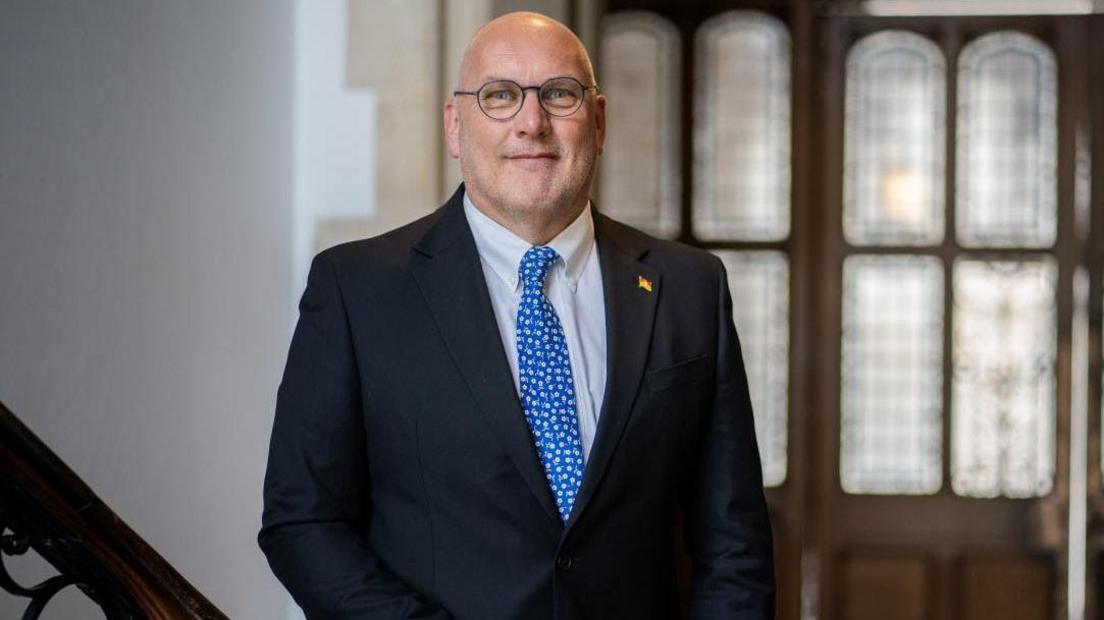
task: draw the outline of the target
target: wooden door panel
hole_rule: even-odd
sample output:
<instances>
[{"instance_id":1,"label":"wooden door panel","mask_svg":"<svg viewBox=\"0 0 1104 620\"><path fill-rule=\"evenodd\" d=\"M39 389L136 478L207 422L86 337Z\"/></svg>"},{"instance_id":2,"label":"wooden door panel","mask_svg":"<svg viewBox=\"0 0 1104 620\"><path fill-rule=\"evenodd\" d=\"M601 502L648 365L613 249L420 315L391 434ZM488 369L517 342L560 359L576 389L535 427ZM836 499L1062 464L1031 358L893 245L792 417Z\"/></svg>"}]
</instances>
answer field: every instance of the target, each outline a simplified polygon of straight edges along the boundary
<instances>
[{"instance_id":1,"label":"wooden door panel","mask_svg":"<svg viewBox=\"0 0 1104 620\"><path fill-rule=\"evenodd\" d=\"M883 620L889 618L904 620L925 620L930 617L929 605L932 589L931 566L921 557L879 557L875 555L845 554L840 559L842 582L842 617L851 620Z\"/></svg>"},{"instance_id":2,"label":"wooden door panel","mask_svg":"<svg viewBox=\"0 0 1104 620\"><path fill-rule=\"evenodd\" d=\"M1027 557L1016 555L1012 556L972 558L965 559L960 568L959 581L961 603L959 617L963 620L988 620L994 618L1005 620L1045 620L1052 617L1053 603L1052 595L1054 583L1053 559L1048 557Z\"/></svg>"}]
</instances>

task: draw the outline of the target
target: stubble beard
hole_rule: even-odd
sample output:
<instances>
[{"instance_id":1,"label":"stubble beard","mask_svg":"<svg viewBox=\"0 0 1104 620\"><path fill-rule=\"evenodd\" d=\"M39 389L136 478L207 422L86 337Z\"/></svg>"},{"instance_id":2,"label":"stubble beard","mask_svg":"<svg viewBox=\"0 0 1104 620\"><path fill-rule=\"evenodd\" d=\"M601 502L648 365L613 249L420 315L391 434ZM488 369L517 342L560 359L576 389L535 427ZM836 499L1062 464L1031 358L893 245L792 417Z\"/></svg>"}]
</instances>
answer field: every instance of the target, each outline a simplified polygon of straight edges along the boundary
<instances>
[{"instance_id":1,"label":"stubble beard","mask_svg":"<svg viewBox=\"0 0 1104 620\"><path fill-rule=\"evenodd\" d=\"M577 162L565 174L555 175L535 197L528 189L510 188L508 180L497 178L487 166L470 165L470 154L461 148L460 167L468 192L473 192L489 204L479 206L485 209L492 209L514 224L536 225L543 227L562 218L576 208L579 197L583 196L584 205L595 169L596 155L591 147L580 149Z\"/></svg>"}]
</instances>

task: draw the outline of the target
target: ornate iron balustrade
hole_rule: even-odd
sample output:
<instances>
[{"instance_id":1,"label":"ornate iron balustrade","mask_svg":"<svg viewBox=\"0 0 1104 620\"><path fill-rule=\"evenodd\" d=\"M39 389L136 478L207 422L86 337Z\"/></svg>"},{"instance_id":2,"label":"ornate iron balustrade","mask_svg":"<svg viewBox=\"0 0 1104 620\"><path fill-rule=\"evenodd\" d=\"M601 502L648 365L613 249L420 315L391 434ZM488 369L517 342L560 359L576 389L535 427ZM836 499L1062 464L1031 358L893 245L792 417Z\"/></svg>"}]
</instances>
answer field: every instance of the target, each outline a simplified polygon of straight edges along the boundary
<instances>
[{"instance_id":1,"label":"ornate iron balustrade","mask_svg":"<svg viewBox=\"0 0 1104 620\"><path fill-rule=\"evenodd\" d=\"M14 416L4 404L0 403L0 520L0 588L12 594L30 599L22 619L36 620L52 597L67 586L77 587L103 610L108 619L163 619L226 620L226 616L220 612L98 498L87 485ZM32 548L61 573L34 586L15 582L4 565L5 556L21 555Z\"/></svg>"}]
</instances>

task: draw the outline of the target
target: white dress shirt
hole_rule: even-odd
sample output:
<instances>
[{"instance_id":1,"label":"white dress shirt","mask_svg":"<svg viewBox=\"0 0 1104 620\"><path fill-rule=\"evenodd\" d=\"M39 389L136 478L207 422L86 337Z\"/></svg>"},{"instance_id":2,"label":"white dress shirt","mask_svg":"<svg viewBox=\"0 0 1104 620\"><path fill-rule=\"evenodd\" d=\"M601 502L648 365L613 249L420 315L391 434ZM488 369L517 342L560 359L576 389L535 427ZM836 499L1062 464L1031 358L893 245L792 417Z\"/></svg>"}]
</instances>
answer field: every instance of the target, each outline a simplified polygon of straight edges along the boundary
<instances>
[{"instance_id":1,"label":"white dress shirt","mask_svg":"<svg viewBox=\"0 0 1104 620\"><path fill-rule=\"evenodd\" d=\"M588 460L595 435L606 383L606 337L603 289L590 203L580 215L546 245L554 249L559 256L551 268L545 282L545 295L554 307L564 331L576 390L576 405L584 462ZM517 312L522 291L518 270L523 254L533 246L480 211L465 193L464 200L465 214L474 237L495 315L516 388L520 392L516 330Z\"/></svg>"}]
</instances>

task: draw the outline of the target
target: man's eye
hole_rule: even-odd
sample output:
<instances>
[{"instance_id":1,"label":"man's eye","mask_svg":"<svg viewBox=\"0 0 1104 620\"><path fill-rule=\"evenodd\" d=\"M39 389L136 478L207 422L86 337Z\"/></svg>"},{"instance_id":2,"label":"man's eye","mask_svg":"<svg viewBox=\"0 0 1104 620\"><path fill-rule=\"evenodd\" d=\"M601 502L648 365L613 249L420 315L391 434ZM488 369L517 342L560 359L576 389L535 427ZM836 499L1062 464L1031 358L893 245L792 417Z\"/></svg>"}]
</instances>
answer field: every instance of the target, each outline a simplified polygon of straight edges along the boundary
<instances>
[{"instance_id":1,"label":"man's eye","mask_svg":"<svg viewBox=\"0 0 1104 620\"><path fill-rule=\"evenodd\" d=\"M509 102L514 100L516 96L511 90L492 90L484 94L484 99L499 102Z\"/></svg>"},{"instance_id":2,"label":"man's eye","mask_svg":"<svg viewBox=\"0 0 1104 620\"><path fill-rule=\"evenodd\" d=\"M551 89L546 92L545 99L560 99L572 96L571 92L566 89Z\"/></svg>"}]
</instances>

